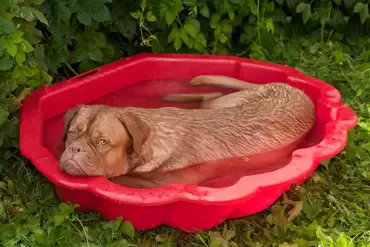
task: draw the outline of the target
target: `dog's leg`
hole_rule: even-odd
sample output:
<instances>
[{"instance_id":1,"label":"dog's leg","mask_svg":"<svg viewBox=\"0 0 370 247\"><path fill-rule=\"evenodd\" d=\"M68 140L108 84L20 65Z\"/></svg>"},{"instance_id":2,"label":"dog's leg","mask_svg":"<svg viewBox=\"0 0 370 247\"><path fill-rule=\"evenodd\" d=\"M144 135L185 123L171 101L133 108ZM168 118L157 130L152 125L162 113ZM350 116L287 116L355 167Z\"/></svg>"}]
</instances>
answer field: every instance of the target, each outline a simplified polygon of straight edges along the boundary
<instances>
[{"instance_id":1,"label":"dog's leg","mask_svg":"<svg viewBox=\"0 0 370 247\"><path fill-rule=\"evenodd\" d=\"M205 109L210 109L226 107L231 107L239 105L244 103L256 95L257 89L264 85L250 83L229 77L225 76L206 75L204 76L198 76L191 80L190 84L195 86L198 85L209 85L226 87L241 90L243 91L235 92L224 96L221 92L190 94L170 94L163 97L162 100L176 102L202 101L200 108Z\"/></svg>"},{"instance_id":2,"label":"dog's leg","mask_svg":"<svg viewBox=\"0 0 370 247\"><path fill-rule=\"evenodd\" d=\"M214 86L218 86L230 88L238 90L242 90L254 88L261 86L262 85L258 84L247 82L230 77L226 76L214 75L203 75L193 78L190 82L190 84L194 86L207 85Z\"/></svg>"},{"instance_id":3,"label":"dog's leg","mask_svg":"<svg viewBox=\"0 0 370 247\"><path fill-rule=\"evenodd\" d=\"M223 94L219 92L212 92L210 93L195 93L193 94L189 93L169 94L161 98L165 101L176 102L182 102L199 101L203 101L217 98L223 96Z\"/></svg>"},{"instance_id":4,"label":"dog's leg","mask_svg":"<svg viewBox=\"0 0 370 247\"><path fill-rule=\"evenodd\" d=\"M211 109L228 107L232 107L237 106L243 104L248 104L252 99L256 97L258 88L252 88L252 89L236 92L216 98L203 100L200 106L201 109Z\"/></svg>"},{"instance_id":5,"label":"dog's leg","mask_svg":"<svg viewBox=\"0 0 370 247\"><path fill-rule=\"evenodd\" d=\"M199 173L199 166L193 165L194 166L187 167L183 169L165 172L150 172L144 173L128 174L121 176L109 178L110 181L119 185L127 187L140 188L146 188L146 189L163 187L169 184L177 183L184 184L191 184L196 185L204 179L205 174Z\"/></svg>"},{"instance_id":6,"label":"dog's leg","mask_svg":"<svg viewBox=\"0 0 370 247\"><path fill-rule=\"evenodd\" d=\"M236 106L244 103L249 100L255 96L257 92L257 88L253 88L251 89L232 93L227 95L223 95L222 93L216 93L218 92L213 93L187 94L186 93L182 94L170 94L163 97L162 100L172 102L185 102L198 101L202 101L200 107L202 109L211 109Z\"/></svg>"}]
</instances>

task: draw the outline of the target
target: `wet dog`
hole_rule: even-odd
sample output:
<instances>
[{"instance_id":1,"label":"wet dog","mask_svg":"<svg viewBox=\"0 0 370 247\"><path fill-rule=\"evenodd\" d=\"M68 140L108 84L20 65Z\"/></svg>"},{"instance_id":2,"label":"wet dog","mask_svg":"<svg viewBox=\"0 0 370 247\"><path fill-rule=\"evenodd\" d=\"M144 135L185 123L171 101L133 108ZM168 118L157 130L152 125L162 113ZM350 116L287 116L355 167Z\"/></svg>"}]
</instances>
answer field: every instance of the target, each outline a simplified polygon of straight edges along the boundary
<instances>
[{"instance_id":1,"label":"wet dog","mask_svg":"<svg viewBox=\"0 0 370 247\"><path fill-rule=\"evenodd\" d=\"M223 76L206 75L197 77L190 81L192 86L207 85L229 87L239 91L225 95L218 92L193 94L172 94L164 96L163 100L172 102L201 101L201 109L184 109L172 107L164 107L155 109L132 107L117 108L104 105L80 105L68 111L65 116L64 137L66 145L59 162L61 170L73 176L103 176L124 186L147 188L159 187L175 182L196 184L205 178L203 174L211 172L206 163L236 157L249 158L278 150L277 153L292 152L312 127L315 121L315 108L313 103L305 93L298 89L283 83L254 84ZM268 164L266 157L260 155L259 161L265 159L263 163ZM189 170L193 165L198 165L196 169ZM223 169L218 169L219 174Z\"/></svg>"}]
</instances>

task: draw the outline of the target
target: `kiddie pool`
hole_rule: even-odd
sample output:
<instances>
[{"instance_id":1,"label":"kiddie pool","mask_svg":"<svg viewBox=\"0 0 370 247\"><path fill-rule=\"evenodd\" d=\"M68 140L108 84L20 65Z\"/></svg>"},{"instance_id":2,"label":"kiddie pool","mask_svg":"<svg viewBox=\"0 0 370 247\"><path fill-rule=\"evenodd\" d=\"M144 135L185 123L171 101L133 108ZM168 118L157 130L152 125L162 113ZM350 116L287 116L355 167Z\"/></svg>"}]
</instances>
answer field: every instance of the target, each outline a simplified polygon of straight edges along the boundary
<instances>
[{"instance_id":1,"label":"kiddie pool","mask_svg":"<svg viewBox=\"0 0 370 247\"><path fill-rule=\"evenodd\" d=\"M305 75L287 66L235 57L223 56L172 54L158 54L142 53L103 66L65 81L33 91L22 103L20 126L20 149L22 154L31 161L34 166L55 185L55 189L60 200L80 204L79 211L96 211L108 219L114 219L119 216L131 222L136 230L145 230L164 224L190 232L197 230L207 230L218 225L227 219L243 217L264 210L276 201L283 192L289 190L292 183L301 184L312 174L321 161L333 157L343 149L347 140L347 132L357 124L357 117L352 109L341 103L341 96L337 89L322 81ZM172 106L191 108L197 107L199 103L171 104L160 100L161 96L170 93L185 92L232 91L217 87L192 87L187 84L190 79L201 74L209 74L224 75L255 83L284 82L302 90L311 97L316 106L316 124L300 148L295 151L287 164L274 169L266 170L236 178L230 183L207 186L197 186L178 184L172 184L158 189L138 189L119 186L101 177L73 177L61 172L56 158L62 150L61 140L63 127L63 115L69 109L79 104L91 104L102 103L114 106L128 106L149 107Z\"/></svg>"}]
</instances>

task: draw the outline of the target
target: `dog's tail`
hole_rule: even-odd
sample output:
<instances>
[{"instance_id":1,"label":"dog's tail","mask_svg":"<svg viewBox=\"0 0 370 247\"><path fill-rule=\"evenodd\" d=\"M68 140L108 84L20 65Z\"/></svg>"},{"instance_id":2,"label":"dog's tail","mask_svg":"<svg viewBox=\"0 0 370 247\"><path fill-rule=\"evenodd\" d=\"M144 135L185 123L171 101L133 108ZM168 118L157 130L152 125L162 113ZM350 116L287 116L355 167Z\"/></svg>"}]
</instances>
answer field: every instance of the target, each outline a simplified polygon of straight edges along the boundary
<instances>
[{"instance_id":1,"label":"dog's tail","mask_svg":"<svg viewBox=\"0 0 370 247\"><path fill-rule=\"evenodd\" d=\"M194 86L206 85L215 86L225 87L238 90L243 90L258 87L262 85L258 84L247 82L241 80L226 76L216 75L202 75L196 77L190 81L190 84Z\"/></svg>"}]
</instances>

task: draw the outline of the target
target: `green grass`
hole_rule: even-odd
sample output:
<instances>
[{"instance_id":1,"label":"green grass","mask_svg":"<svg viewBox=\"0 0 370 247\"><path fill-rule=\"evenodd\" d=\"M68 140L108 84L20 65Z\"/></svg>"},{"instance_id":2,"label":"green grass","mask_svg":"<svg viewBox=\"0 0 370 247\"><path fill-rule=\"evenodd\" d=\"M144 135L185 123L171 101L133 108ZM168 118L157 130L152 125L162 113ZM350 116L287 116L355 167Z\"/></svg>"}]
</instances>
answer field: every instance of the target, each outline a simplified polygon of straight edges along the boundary
<instances>
[{"instance_id":1,"label":"green grass","mask_svg":"<svg viewBox=\"0 0 370 247\"><path fill-rule=\"evenodd\" d=\"M306 73L331 83L341 91L344 101L356 110L360 118L359 125L350 133L347 145L343 152L329 161L324 161L310 179L299 187L295 187L272 206L263 212L249 217L228 221L211 231L188 234L165 226L145 232L134 232L129 221L120 226L119 221L108 222L96 213L75 213L72 205L59 203L50 183L18 154L13 154L12 164L3 165L0 180L0 242L2 246L102 246L106 247L121 246L246 246L341 246L370 246L370 161L369 157L370 145L369 94L370 84L368 56L366 52L370 47L370 42L357 42L357 45L349 48L341 43L331 43L317 44L308 38L301 40L282 41L281 51L277 50L275 56L270 56L269 60L286 64L299 69Z\"/></svg>"}]
</instances>

